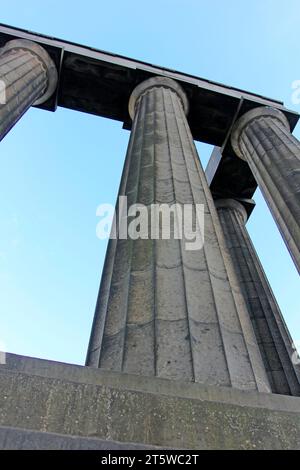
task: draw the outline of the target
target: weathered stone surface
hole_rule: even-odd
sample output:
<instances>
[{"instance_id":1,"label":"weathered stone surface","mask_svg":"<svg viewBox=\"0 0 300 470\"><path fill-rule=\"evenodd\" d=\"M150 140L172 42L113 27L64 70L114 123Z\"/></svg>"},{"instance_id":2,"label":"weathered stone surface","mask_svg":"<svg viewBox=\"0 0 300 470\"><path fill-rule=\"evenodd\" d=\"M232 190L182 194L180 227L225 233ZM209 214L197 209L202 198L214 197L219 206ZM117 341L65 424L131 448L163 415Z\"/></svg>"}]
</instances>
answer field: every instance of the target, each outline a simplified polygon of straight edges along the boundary
<instances>
[{"instance_id":1,"label":"weathered stone surface","mask_svg":"<svg viewBox=\"0 0 300 470\"><path fill-rule=\"evenodd\" d=\"M188 252L185 239L155 240L114 240L110 241L103 274L87 358L87 365L109 370L217 385L230 386L242 389L256 389L269 392L269 385L249 318L228 256L224 248L224 241L212 198L194 144L185 115L188 109L187 98L178 83L164 77L156 77L143 82L133 92L129 106L133 121L133 125L119 195L128 195L128 206L133 203L141 203L149 207L153 203L165 203L170 207L173 203L192 204L195 228L200 236L202 228L196 218L195 204L203 204L205 222L204 233L205 243L203 249Z\"/></svg>"},{"instance_id":2,"label":"weathered stone surface","mask_svg":"<svg viewBox=\"0 0 300 470\"><path fill-rule=\"evenodd\" d=\"M195 449L300 449L300 398L219 387L112 372L107 372L99 369L69 365L7 354L7 365L0 365L0 426L71 436L87 439L78 444L78 448L88 447L92 439L172 448ZM57 443L57 449L62 444Z\"/></svg>"},{"instance_id":3,"label":"weathered stone surface","mask_svg":"<svg viewBox=\"0 0 300 470\"><path fill-rule=\"evenodd\" d=\"M0 449L3 450L103 450L135 450L160 449L159 447L153 446L142 445L131 443L124 443L109 441L93 438L86 438L75 436L60 435L53 433L41 432L0 426Z\"/></svg>"},{"instance_id":4,"label":"weathered stone surface","mask_svg":"<svg viewBox=\"0 0 300 470\"><path fill-rule=\"evenodd\" d=\"M237 155L248 162L250 168L264 196L299 272L300 272L300 142L291 134L289 124L283 113L276 109L268 107L260 107L248 112L236 123L232 133L232 145Z\"/></svg>"},{"instance_id":5,"label":"weathered stone surface","mask_svg":"<svg viewBox=\"0 0 300 470\"><path fill-rule=\"evenodd\" d=\"M293 343L282 315L269 284L245 225L248 217L244 208L239 202L230 199L216 200L216 205L228 248L230 252L247 306L266 369L273 393L300 396L300 366L293 363L292 358L295 353Z\"/></svg>"},{"instance_id":6,"label":"weathered stone surface","mask_svg":"<svg viewBox=\"0 0 300 470\"><path fill-rule=\"evenodd\" d=\"M9 41L0 51L0 78L2 87L5 86L4 91L5 102L0 104L0 141L29 108L34 104L40 104L47 100L53 93L57 83L57 72L55 66L47 52L39 45L30 41L21 39Z\"/></svg>"}]
</instances>

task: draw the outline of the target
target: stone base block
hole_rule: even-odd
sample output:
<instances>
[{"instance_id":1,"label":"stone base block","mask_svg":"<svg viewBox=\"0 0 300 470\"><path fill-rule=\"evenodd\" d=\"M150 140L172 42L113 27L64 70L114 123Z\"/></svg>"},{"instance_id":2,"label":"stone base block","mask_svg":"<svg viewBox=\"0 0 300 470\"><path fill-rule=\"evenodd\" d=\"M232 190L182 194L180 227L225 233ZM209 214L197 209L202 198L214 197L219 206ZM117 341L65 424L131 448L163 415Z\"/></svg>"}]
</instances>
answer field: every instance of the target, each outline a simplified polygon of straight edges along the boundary
<instances>
[{"instance_id":1,"label":"stone base block","mask_svg":"<svg viewBox=\"0 0 300 470\"><path fill-rule=\"evenodd\" d=\"M5 364L0 366L0 448L59 448L134 449L161 448L192 449L300 449L300 398L245 391L129 375L103 371L96 369L7 354Z\"/></svg>"},{"instance_id":2,"label":"stone base block","mask_svg":"<svg viewBox=\"0 0 300 470\"><path fill-rule=\"evenodd\" d=\"M75 436L62 435L53 433L34 431L0 426L0 449L5 450L103 450L101 451L110 450L134 450L157 449L162 449L158 447L142 445L131 443L124 443L102 440L95 438L86 438Z\"/></svg>"}]
</instances>

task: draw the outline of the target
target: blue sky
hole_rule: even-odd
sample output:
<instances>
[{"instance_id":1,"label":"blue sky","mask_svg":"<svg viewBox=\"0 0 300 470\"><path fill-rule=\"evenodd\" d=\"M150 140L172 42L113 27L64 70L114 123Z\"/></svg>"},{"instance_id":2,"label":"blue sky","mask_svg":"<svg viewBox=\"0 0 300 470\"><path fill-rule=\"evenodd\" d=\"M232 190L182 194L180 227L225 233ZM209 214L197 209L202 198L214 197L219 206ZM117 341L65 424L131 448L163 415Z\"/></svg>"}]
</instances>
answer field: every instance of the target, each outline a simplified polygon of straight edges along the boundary
<instances>
[{"instance_id":1,"label":"blue sky","mask_svg":"<svg viewBox=\"0 0 300 470\"><path fill-rule=\"evenodd\" d=\"M84 362L107 242L96 238L96 207L102 203L114 203L129 135L120 123L59 108L54 114L32 108L1 143L0 202L0 340L10 352L79 364ZM97 1L57 0L11 0L1 4L1 22L161 65L285 101L287 107L300 112L300 105L292 103L292 82L300 79L299 29L300 7L299 0L170 0L153 0L149 2L126 0ZM258 190L255 195L257 206L248 224L248 228L294 340L300 341L299 278L263 199ZM211 150L207 145L197 144L202 164L206 166ZM300 139L300 124L293 133Z\"/></svg>"}]
</instances>

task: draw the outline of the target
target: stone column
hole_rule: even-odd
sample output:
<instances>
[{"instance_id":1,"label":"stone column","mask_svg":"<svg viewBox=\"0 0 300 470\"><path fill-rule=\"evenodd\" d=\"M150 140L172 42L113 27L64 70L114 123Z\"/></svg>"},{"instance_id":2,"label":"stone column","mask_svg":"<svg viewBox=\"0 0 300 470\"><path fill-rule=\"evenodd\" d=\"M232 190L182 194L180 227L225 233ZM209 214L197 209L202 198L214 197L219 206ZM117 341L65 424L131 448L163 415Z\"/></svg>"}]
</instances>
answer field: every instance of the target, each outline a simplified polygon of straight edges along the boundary
<instances>
[{"instance_id":1,"label":"stone column","mask_svg":"<svg viewBox=\"0 0 300 470\"><path fill-rule=\"evenodd\" d=\"M300 366L293 364L292 358L295 351L292 340L258 257L245 226L247 215L245 208L238 202L232 199L216 200L216 205L225 237L248 309L252 323L264 362L273 393L300 396Z\"/></svg>"},{"instance_id":2,"label":"stone column","mask_svg":"<svg viewBox=\"0 0 300 470\"><path fill-rule=\"evenodd\" d=\"M154 204L190 204L194 212L194 228L200 236L203 227L195 216L196 204L203 204L205 225L204 232L205 242L203 248L192 252L187 249L186 239L124 239L110 240L107 253L87 357L87 365L120 372L231 387L248 390L270 391L269 384L249 317L234 274L210 191L196 151L186 118L188 103L184 92L176 82L168 78L154 77L142 83L134 90L130 99L129 108L133 123L119 195L127 195L129 206L134 203L144 204L149 208Z\"/></svg>"},{"instance_id":3,"label":"stone column","mask_svg":"<svg viewBox=\"0 0 300 470\"><path fill-rule=\"evenodd\" d=\"M246 113L236 123L232 133L232 145L237 155L248 162L250 168L265 198L299 272L300 272L300 142L291 134L289 124L283 113L275 108L265 107L260 107Z\"/></svg>"},{"instance_id":4,"label":"stone column","mask_svg":"<svg viewBox=\"0 0 300 470\"><path fill-rule=\"evenodd\" d=\"M45 49L33 42L28 40L19 39L9 41L5 46L0 49L0 75L1 85L0 122L0 141L5 136L14 125L28 109L31 105L43 104L53 93L57 84L57 73L55 65Z\"/></svg>"}]
</instances>

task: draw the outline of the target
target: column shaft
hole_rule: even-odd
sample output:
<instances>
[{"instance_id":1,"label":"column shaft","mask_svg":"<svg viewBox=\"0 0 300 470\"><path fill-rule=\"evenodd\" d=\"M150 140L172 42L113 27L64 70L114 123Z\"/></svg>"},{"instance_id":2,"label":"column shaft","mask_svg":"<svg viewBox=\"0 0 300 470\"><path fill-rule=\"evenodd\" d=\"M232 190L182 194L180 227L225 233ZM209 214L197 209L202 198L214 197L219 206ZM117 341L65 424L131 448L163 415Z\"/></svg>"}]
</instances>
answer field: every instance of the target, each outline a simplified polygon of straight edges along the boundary
<instances>
[{"instance_id":1,"label":"column shaft","mask_svg":"<svg viewBox=\"0 0 300 470\"><path fill-rule=\"evenodd\" d=\"M180 87L170 79L154 78L137 87L134 120L119 195L127 195L129 204L140 203L149 207L153 204L191 204L195 215L195 204L203 204L205 212L205 241L203 249L188 251L184 239L157 240L145 239L110 240L95 315L87 358L87 365L129 373L242 388L269 391L269 385L252 327L228 256L212 198L202 170L184 112L182 93L175 90ZM194 228L202 229L194 216Z\"/></svg>"},{"instance_id":2,"label":"column shaft","mask_svg":"<svg viewBox=\"0 0 300 470\"><path fill-rule=\"evenodd\" d=\"M300 366L293 364L292 359L294 352L293 343L277 303L275 299L245 225L247 219L246 212L241 204L233 200L217 200L216 204L226 240L248 309L267 372L273 393L300 396Z\"/></svg>"},{"instance_id":3,"label":"column shaft","mask_svg":"<svg viewBox=\"0 0 300 470\"><path fill-rule=\"evenodd\" d=\"M57 81L57 75L55 67L47 52L40 46L30 41L22 40L14 40L8 42L0 51L0 71L1 89L4 89L4 103L0 105L0 141L4 137L31 105L40 103L47 99L53 92Z\"/></svg>"},{"instance_id":4,"label":"column shaft","mask_svg":"<svg viewBox=\"0 0 300 470\"><path fill-rule=\"evenodd\" d=\"M300 272L300 143L290 132L289 124L283 113L275 109L262 107L253 110L245 114L237 123L232 135L232 144L238 156L247 161L272 213L299 272Z\"/></svg>"}]
</instances>

